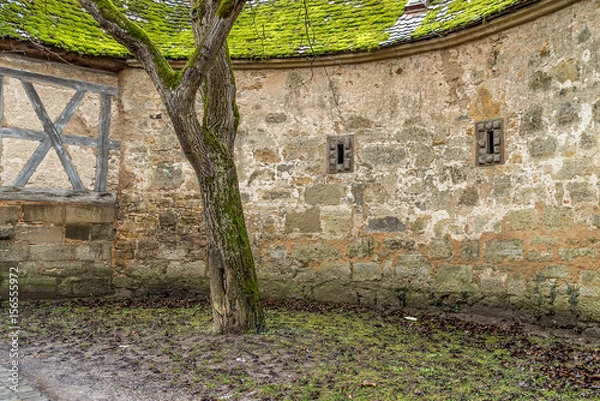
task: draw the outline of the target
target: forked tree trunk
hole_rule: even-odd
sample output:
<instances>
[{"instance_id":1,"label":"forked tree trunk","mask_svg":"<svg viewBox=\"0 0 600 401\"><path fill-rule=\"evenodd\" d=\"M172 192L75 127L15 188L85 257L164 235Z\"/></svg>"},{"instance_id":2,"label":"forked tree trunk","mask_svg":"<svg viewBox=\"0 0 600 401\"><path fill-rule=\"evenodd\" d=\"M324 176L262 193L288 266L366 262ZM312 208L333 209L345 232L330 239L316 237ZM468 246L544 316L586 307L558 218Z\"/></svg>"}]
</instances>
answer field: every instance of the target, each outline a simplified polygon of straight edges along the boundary
<instances>
[{"instance_id":1,"label":"forked tree trunk","mask_svg":"<svg viewBox=\"0 0 600 401\"><path fill-rule=\"evenodd\" d=\"M233 153L239 118L235 101L235 85L229 57L225 47L219 53L205 81L203 92L204 113L202 126L198 120L194 100L187 98L170 99L167 103L170 116L185 154L196 172L202 195L207 237L207 257L210 275L211 299L215 333L239 334L250 331L261 331L265 328L263 311L261 305L253 256L246 228Z\"/></svg>"},{"instance_id":2,"label":"forked tree trunk","mask_svg":"<svg viewBox=\"0 0 600 401\"><path fill-rule=\"evenodd\" d=\"M146 33L133 23L109 0L78 0L99 24L130 51L142 64L157 88L167 109L183 151L196 172L202 193L207 239L207 257L210 274L211 297L214 321L214 332L240 334L264 329L264 316L260 300L254 263L245 223L233 155L234 142L239 121L235 99L235 83L225 39L246 0L191 0L191 19L197 48L181 72L175 72ZM203 121L199 121L195 103L200 90L204 106Z\"/></svg>"}]
</instances>

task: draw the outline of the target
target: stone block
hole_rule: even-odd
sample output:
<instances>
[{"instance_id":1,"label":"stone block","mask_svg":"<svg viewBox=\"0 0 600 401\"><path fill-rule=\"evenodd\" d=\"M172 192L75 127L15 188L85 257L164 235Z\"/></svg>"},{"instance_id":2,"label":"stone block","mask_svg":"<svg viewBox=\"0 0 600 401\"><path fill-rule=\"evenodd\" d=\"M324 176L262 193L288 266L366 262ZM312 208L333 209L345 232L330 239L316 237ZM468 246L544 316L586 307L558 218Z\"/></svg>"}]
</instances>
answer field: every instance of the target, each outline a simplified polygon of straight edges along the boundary
<instances>
[{"instance_id":1,"label":"stone block","mask_svg":"<svg viewBox=\"0 0 600 401\"><path fill-rule=\"evenodd\" d=\"M95 242L97 243L89 243L79 244L74 246L75 254L75 259L83 261L94 261L102 259L103 247L101 243Z\"/></svg>"},{"instance_id":2,"label":"stone block","mask_svg":"<svg viewBox=\"0 0 600 401\"><path fill-rule=\"evenodd\" d=\"M34 262L39 265L44 265L42 270L44 276L56 277L60 277L81 276L84 272L84 264L82 261L75 260L71 261L54 261L41 263L39 262Z\"/></svg>"},{"instance_id":3,"label":"stone block","mask_svg":"<svg viewBox=\"0 0 600 401\"><path fill-rule=\"evenodd\" d=\"M85 297L105 295L111 292L110 283L110 278L91 278L69 277L60 282L57 288L59 295L66 297Z\"/></svg>"},{"instance_id":4,"label":"stone block","mask_svg":"<svg viewBox=\"0 0 600 401\"><path fill-rule=\"evenodd\" d=\"M580 106L574 101L569 101L560 105L558 109L557 117L557 121L558 125L563 126L572 124L580 120L579 116L579 112Z\"/></svg>"},{"instance_id":5,"label":"stone block","mask_svg":"<svg viewBox=\"0 0 600 401\"><path fill-rule=\"evenodd\" d=\"M58 295L57 288L57 278L53 277L32 277L19 280L19 296L24 299L41 299L54 298Z\"/></svg>"},{"instance_id":6,"label":"stone block","mask_svg":"<svg viewBox=\"0 0 600 401\"><path fill-rule=\"evenodd\" d=\"M442 239L436 239L432 240L428 252L428 256L433 259L444 259L449 258L453 256L453 247L452 242L447 238Z\"/></svg>"},{"instance_id":7,"label":"stone block","mask_svg":"<svg viewBox=\"0 0 600 401\"><path fill-rule=\"evenodd\" d=\"M324 282L332 282L346 283L351 280L352 272L351 267L349 263L337 263L325 262L319 269L317 273L319 280L322 280Z\"/></svg>"},{"instance_id":8,"label":"stone block","mask_svg":"<svg viewBox=\"0 0 600 401\"><path fill-rule=\"evenodd\" d=\"M465 189L461 194L458 203L459 205L470 206L476 206L479 202L480 199L479 190L475 187L472 186Z\"/></svg>"},{"instance_id":9,"label":"stone block","mask_svg":"<svg viewBox=\"0 0 600 401\"><path fill-rule=\"evenodd\" d=\"M275 113L269 113L265 118L265 122L268 124L281 124L286 122L288 118L286 114L282 112L279 112Z\"/></svg>"},{"instance_id":10,"label":"stone block","mask_svg":"<svg viewBox=\"0 0 600 401\"><path fill-rule=\"evenodd\" d=\"M584 247L580 248L565 248L561 247L558 251L559 256L562 261L571 261L578 258L583 258L596 259L596 249Z\"/></svg>"},{"instance_id":11,"label":"stone block","mask_svg":"<svg viewBox=\"0 0 600 401\"><path fill-rule=\"evenodd\" d=\"M430 273L431 265L423 255L419 253L409 253L407 254L400 254L398 257L398 263L395 268L395 273L398 279L405 281L426 281Z\"/></svg>"},{"instance_id":12,"label":"stone block","mask_svg":"<svg viewBox=\"0 0 600 401\"><path fill-rule=\"evenodd\" d=\"M580 293L580 296L591 297L600 297L600 271L592 270L581 270L579 280L580 285L579 289Z\"/></svg>"},{"instance_id":13,"label":"stone block","mask_svg":"<svg viewBox=\"0 0 600 401\"><path fill-rule=\"evenodd\" d=\"M91 224L67 224L65 228L65 238L71 240L86 241L90 241L91 228Z\"/></svg>"},{"instance_id":14,"label":"stone block","mask_svg":"<svg viewBox=\"0 0 600 401\"><path fill-rule=\"evenodd\" d=\"M103 212L105 207L94 205L88 205L70 204L65 207L66 211L65 218L66 223L102 223L104 219Z\"/></svg>"},{"instance_id":15,"label":"stone block","mask_svg":"<svg viewBox=\"0 0 600 401\"><path fill-rule=\"evenodd\" d=\"M62 229L61 227L45 226L17 226L15 229L15 240L24 241L32 245L45 244L51 245L62 244L64 239Z\"/></svg>"},{"instance_id":16,"label":"stone block","mask_svg":"<svg viewBox=\"0 0 600 401\"><path fill-rule=\"evenodd\" d=\"M528 142L528 150L532 158L543 159L549 158L555 155L557 147L557 140L553 137L536 137Z\"/></svg>"},{"instance_id":17,"label":"stone block","mask_svg":"<svg viewBox=\"0 0 600 401\"><path fill-rule=\"evenodd\" d=\"M366 231L369 232L382 232L386 233L397 232L405 231L408 227L395 216L385 216L387 217L380 218L370 219L367 226Z\"/></svg>"},{"instance_id":18,"label":"stone block","mask_svg":"<svg viewBox=\"0 0 600 401\"><path fill-rule=\"evenodd\" d=\"M336 249L323 242L319 242L317 243L299 243L294 246L291 252L291 257L303 263L336 259L341 257L341 253Z\"/></svg>"},{"instance_id":19,"label":"stone block","mask_svg":"<svg viewBox=\"0 0 600 401\"><path fill-rule=\"evenodd\" d=\"M521 261L523 258L523 241L519 239L513 239L511 240L491 240L485 243L485 259L487 262L496 263L508 261Z\"/></svg>"},{"instance_id":20,"label":"stone block","mask_svg":"<svg viewBox=\"0 0 600 401\"><path fill-rule=\"evenodd\" d=\"M598 200L595 185L585 182L575 182L566 184L566 188L569 192L570 196L572 202L592 202L596 203Z\"/></svg>"},{"instance_id":21,"label":"stone block","mask_svg":"<svg viewBox=\"0 0 600 401\"><path fill-rule=\"evenodd\" d=\"M76 297L83 297L98 296L105 295L111 293L111 276L102 278L98 277L90 278L88 277L73 281L72 286L72 295Z\"/></svg>"},{"instance_id":22,"label":"stone block","mask_svg":"<svg viewBox=\"0 0 600 401\"><path fill-rule=\"evenodd\" d=\"M325 142L315 138L311 139L303 138L293 139L283 144L282 155L285 162L297 160L308 162L318 162L322 163L325 149Z\"/></svg>"},{"instance_id":23,"label":"stone block","mask_svg":"<svg viewBox=\"0 0 600 401\"><path fill-rule=\"evenodd\" d=\"M378 281L382 279L382 271L380 268L378 263L369 263L353 263L353 273L352 277L353 281Z\"/></svg>"},{"instance_id":24,"label":"stone block","mask_svg":"<svg viewBox=\"0 0 600 401\"><path fill-rule=\"evenodd\" d=\"M600 321L600 297L580 297L579 302L577 306L577 310L583 319L587 320L596 321L596 322Z\"/></svg>"},{"instance_id":25,"label":"stone block","mask_svg":"<svg viewBox=\"0 0 600 401\"><path fill-rule=\"evenodd\" d=\"M579 66L578 66L576 61L572 59L561 61L558 65L557 65L554 72L556 78L561 84L567 81L575 81L579 80L580 76Z\"/></svg>"},{"instance_id":26,"label":"stone block","mask_svg":"<svg viewBox=\"0 0 600 401\"><path fill-rule=\"evenodd\" d=\"M156 166L150 179L150 184L152 188L156 189L171 190L179 188L183 182L183 172L180 164L168 163L158 163Z\"/></svg>"},{"instance_id":27,"label":"stone block","mask_svg":"<svg viewBox=\"0 0 600 401\"><path fill-rule=\"evenodd\" d=\"M562 180L569 180L574 179L577 177L585 177L589 176L595 172L595 167L593 159L585 159L565 158L563 162L562 168L557 172L556 178Z\"/></svg>"},{"instance_id":28,"label":"stone block","mask_svg":"<svg viewBox=\"0 0 600 401\"><path fill-rule=\"evenodd\" d=\"M15 229L14 225L10 224L4 224L0 225L0 240L4 241L9 240L11 240L15 239Z\"/></svg>"},{"instance_id":29,"label":"stone block","mask_svg":"<svg viewBox=\"0 0 600 401\"><path fill-rule=\"evenodd\" d=\"M19 277L38 277L44 273L44 266L40 262L34 261L28 262L19 262L18 264L9 262L5 264L13 268L16 264L18 267L18 271ZM0 264L0 276L4 275L3 274L2 269L2 264ZM5 271L7 278L9 273L9 268L7 267Z\"/></svg>"},{"instance_id":30,"label":"stone block","mask_svg":"<svg viewBox=\"0 0 600 401\"><path fill-rule=\"evenodd\" d=\"M558 208L548 207L542 214L542 224L545 229L553 230L558 229L565 228L571 226L573 222L573 210L568 208Z\"/></svg>"},{"instance_id":31,"label":"stone block","mask_svg":"<svg viewBox=\"0 0 600 401\"><path fill-rule=\"evenodd\" d=\"M113 241L116 230L111 223L104 223L102 224L92 224L91 229L91 241Z\"/></svg>"},{"instance_id":32,"label":"stone block","mask_svg":"<svg viewBox=\"0 0 600 401\"><path fill-rule=\"evenodd\" d=\"M407 150L401 147L396 147L388 145L372 145L364 148L361 151L361 158L364 163L368 163L372 166L398 166L404 163L408 156Z\"/></svg>"},{"instance_id":33,"label":"stone block","mask_svg":"<svg viewBox=\"0 0 600 401\"><path fill-rule=\"evenodd\" d=\"M536 71L533 75L531 79L529 84L529 88L533 90L547 90L551 88L552 82L552 77L543 71Z\"/></svg>"},{"instance_id":34,"label":"stone block","mask_svg":"<svg viewBox=\"0 0 600 401\"><path fill-rule=\"evenodd\" d=\"M543 251L531 251L527 253L526 258L528 261L535 262L544 262L551 261L553 258L553 252L550 250L545 250Z\"/></svg>"},{"instance_id":35,"label":"stone block","mask_svg":"<svg viewBox=\"0 0 600 401\"><path fill-rule=\"evenodd\" d=\"M531 245L536 246L540 245L543 246L549 246L556 245L560 242L559 238L548 236L536 236L538 237L533 237L531 240Z\"/></svg>"},{"instance_id":36,"label":"stone block","mask_svg":"<svg viewBox=\"0 0 600 401\"><path fill-rule=\"evenodd\" d=\"M333 282L328 282L321 285L317 285L311 288L310 293L306 295L311 299L318 302L331 303L337 304L342 303L352 303L356 304L357 302L356 290L349 286Z\"/></svg>"},{"instance_id":37,"label":"stone block","mask_svg":"<svg viewBox=\"0 0 600 401\"><path fill-rule=\"evenodd\" d=\"M506 280L506 289L508 294L512 296L522 297L527 294L527 289L524 277L522 273L515 273L508 276Z\"/></svg>"},{"instance_id":38,"label":"stone block","mask_svg":"<svg viewBox=\"0 0 600 401\"><path fill-rule=\"evenodd\" d=\"M265 200L280 200L291 199L292 195L290 191L275 190L273 191L267 191L262 194L262 199Z\"/></svg>"},{"instance_id":39,"label":"stone block","mask_svg":"<svg viewBox=\"0 0 600 401\"><path fill-rule=\"evenodd\" d=\"M156 256L161 259L171 260L175 261L176 260L181 260L185 259L189 252L189 250L187 247L175 246L170 246L165 244L161 244L158 249Z\"/></svg>"},{"instance_id":40,"label":"stone block","mask_svg":"<svg viewBox=\"0 0 600 401\"><path fill-rule=\"evenodd\" d=\"M314 233L321 232L320 209L319 207L314 207L302 212L297 213L293 212L286 213L285 230L286 233L292 233L297 230L301 233Z\"/></svg>"},{"instance_id":41,"label":"stone block","mask_svg":"<svg viewBox=\"0 0 600 401\"><path fill-rule=\"evenodd\" d=\"M318 184L306 188L305 193L305 200L307 204L312 205L339 205L341 201L342 193L342 187L338 184L330 184L318 185Z\"/></svg>"},{"instance_id":42,"label":"stone block","mask_svg":"<svg viewBox=\"0 0 600 401\"><path fill-rule=\"evenodd\" d=\"M384 243L387 250L397 251L398 250L409 251L413 251L417 249L417 246L415 240L409 237L410 238L385 238Z\"/></svg>"},{"instance_id":43,"label":"stone block","mask_svg":"<svg viewBox=\"0 0 600 401\"><path fill-rule=\"evenodd\" d=\"M322 232L330 236L335 237L346 238L350 232L352 227L352 219L350 213L344 213L336 212L335 214L329 213L323 213L321 217L322 228Z\"/></svg>"},{"instance_id":44,"label":"stone block","mask_svg":"<svg viewBox=\"0 0 600 401\"><path fill-rule=\"evenodd\" d=\"M538 228L538 213L536 209L526 209L524 210L520 210L512 211L507 214L506 218L509 224L512 229L521 231L524 230L534 230Z\"/></svg>"},{"instance_id":45,"label":"stone block","mask_svg":"<svg viewBox=\"0 0 600 401\"><path fill-rule=\"evenodd\" d=\"M374 240L372 237L364 237L353 241L350 243L348 251L348 257L353 258L364 258L373 256Z\"/></svg>"},{"instance_id":46,"label":"stone block","mask_svg":"<svg viewBox=\"0 0 600 401\"><path fill-rule=\"evenodd\" d=\"M23 222L42 222L60 224L65 221L65 205L29 204L22 205L23 215Z\"/></svg>"},{"instance_id":47,"label":"stone block","mask_svg":"<svg viewBox=\"0 0 600 401\"><path fill-rule=\"evenodd\" d=\"M178 220L178 214L173 211L170 210L159 213L159 224L161 228L166 229L174 227L176 227Z\"/></svg>"},{"instance_id":48,"label":"stone block","mask_svg":"<svg viewBox=\"0 0 600 401\"><path fill-rule=\"evenodd\" d=\"M253 151L254 158L257 162L266 163L277 163L281 161L281 159L275 150L264 148L266 149L261 149Z\"/></svg>"},{"instance_id":49,"label":"stone block","mask_svg":"<svg viewBox=\"0 0 600 401\"><path fill-rule=\"evenodd\" d=\"M25 261L29 260L30 254L30 247L28 243L22 241L14 242L6 242L2 241L0 244L0 262L14 262Z\"/></svg>"},{"instance_id":50,"label":"stone block","mask_svg":"<svg viewBox=\"0 0 600 401\"><path fill-rule=\"evenodd\" d=\"M546 124L543 118L544 112L544 108L538 105L536 105L531 108L525 111L521 117L520 134L524 136L531 136L532 134L545 131L546 127Z\"/></svg>"},{"instance_id":51,"label":"stone block","mask_svg":"<svg viewBox=\"0 0 600 401\"><path fill-rule=\"evenodd\" d=\"M116 217L116 206L112 205L110 206L104 206L102 209L102 214L103 222L106 223L112 223L115 221Z\"/></svg>"},{"instance_id":52,"label":"stone block","mask_svg":"<svg viewBox=\"0 0 600 401\"><path fill-rule=\"evenodd\" d=\"M474 289L473 288L473 280L472 267L467 265L440 265L438 268L438 273L435 279L434 292L443 293L460 293Z\"/></svg>"},{"instance_id":53,"label":"stone block","mask_svg":"<svg viewBox=\"0 0 600 401\"><path fill-rule=\"evenodd\" d=\"M75 257L74 247L70 245L30 245L30 256L31 260L42 261L64 261L73 260Z\"/></svg>"},{"instance_id":54,"label":"stone block","mask_svg":"<svg viewBox=\"0 0 600 401\"><path fill-rule=\"evenodd\" d=\"M15 225L19 220L19 210L18 206L2 206L0 209L0 225Z\"/></svg>"},{"instance_id":55,"label":"stone block","mask_svg":"<svg viewBox=\"0 0 600 401\"><path fill-rule=\"evenodd\" d=\"M467 240L463 242L461 249L461 259L468 262L475 261L479 259L480 255L480 244L478 240Z\"/></svg>"},{"instance_id":56,"label":"stone block","mask_svg":"<svg viewBox=\"0 0 600 401\"><path fill-rule=\"evenodd\" d=\"M367 128L371 128L375 122L363 116L359 115L350 115L344 122L344 126L349 130L357 130Z\"/></svg>"},{"instance_id":57,"label":"stone block","mask_svg":"<svg viewBox=\"0 0 600 401\"><path fill-rule=\"evenodd\" d=\"M505 285L506 283L506 275L485 275L480 278L480 288L482 293L495 295L504 294L506 291Z\"/></svg>"},{"instance_id":58,"label":"stone block","mask_svg":"<svg viewBox=\"0 0 600 401\"><path fill-rule=\"evenodd\" d=\"M167 267L166 274L167 277L171 277L182 278L190 280L195 280L199 278L206 278L208 274L207 264L202 261L186 262L183 263L175 261L169 263Z\"/></svg>"},{"instance_id":59,"label":"stone block","mask_svg":"<svg viewBox=\"0 0 600 401\"><path fill-rule=\"evenodd\" d=\"M570 270L569 266L560 264L558 265L553 265L545 267L537 273L536 278L541 279L548 279L563 278L570 277Z\"/></svg>"}]
</instances>

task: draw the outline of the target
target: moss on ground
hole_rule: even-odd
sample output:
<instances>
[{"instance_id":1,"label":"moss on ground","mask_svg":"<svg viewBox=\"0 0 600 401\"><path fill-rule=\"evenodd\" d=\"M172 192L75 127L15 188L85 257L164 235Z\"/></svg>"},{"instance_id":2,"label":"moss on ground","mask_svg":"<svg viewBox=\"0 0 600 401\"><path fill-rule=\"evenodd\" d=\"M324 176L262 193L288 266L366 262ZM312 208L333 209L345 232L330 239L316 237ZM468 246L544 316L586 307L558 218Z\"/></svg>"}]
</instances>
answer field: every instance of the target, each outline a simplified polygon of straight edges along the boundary
<instances>
[{"instance_id":1,"label":"moss on ground","mask_svg":"<svg viewBox=\"0 0 600 401\"><path fill-rule=\"evenodd\" d=\"M406 320L401 312L377 312L366 309L298 304L267 306L269 332L238 337L210 335L211 325L210 307L206 302L167 300L123 301L109 298L97 300L75 300L55 302L32 302L21 305L22 346L34 358L52 358L100 381L102 375L110 378L112 387L138 382L137 392L153 391L156 398L156 388L173 388L193 395L192 399L217 399L224 396L233 400L413 400L567 400L600 399L600 389L593 387L600 367L600 350L592 348L579 348L564 342L530 336L517 327L503 328L466 323L454 319L419 316L417 321ZM123 383L119 382L119 372L125 372ZM146 388L144 383L151 383L155 386Z\"/></svg>"},{"instance_id":2,"label":"moss on ground","mask_svg":"<svg viewBox=\"0 0 600 401\"><path fill-rule=\"evenodd\" d=\"M243 59L262 59L308 55L317 55L376 49L390 37L387 31L403 13L405 0L267 0L249 2L236 22L229 39L232 58ZM101 30L89 15L82 10L77 0L0 0L0 37L31 40L82 54L122 57L128 57L126 49ZM189 57L193 52L194 42L189 20L190 6L187 0L156 1L152 0L113 0L116 5L126 11L127 16L146 30L167 58L182 59ZM482 20L525 0L433 0L433 6L448 3L448 11L443 13L435 6L413 36L420 37L434 33L439 34Z\"/></svg>"}]
</instances>

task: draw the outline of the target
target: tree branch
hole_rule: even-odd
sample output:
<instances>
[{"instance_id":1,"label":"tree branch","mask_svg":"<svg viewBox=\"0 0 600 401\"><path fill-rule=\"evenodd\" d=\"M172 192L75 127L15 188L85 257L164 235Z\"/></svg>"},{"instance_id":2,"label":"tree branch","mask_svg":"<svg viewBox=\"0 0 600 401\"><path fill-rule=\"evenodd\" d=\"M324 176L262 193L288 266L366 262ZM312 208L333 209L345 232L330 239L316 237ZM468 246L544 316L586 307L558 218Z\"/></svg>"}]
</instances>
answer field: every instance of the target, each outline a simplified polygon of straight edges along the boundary
<instances>
[{"instance_id":1,"label":"tree branch","mask_svg":"<svg viewBox=\"0 0 600 401\"><path fill-rule=\"evenodd\" d=\"M195 39L197 44L194 52L186 64L182 75L180 88L186 93L193 88L198 88L204 79L208 70L212 64L218 53L222 49L235 21L242 10L247 0L221 0L219 6L214 15L208 16L209 22L207 28L202 30L203 36ZM210 7L206 7L206 11L211 12ZM206 15L201 15L197 18L202 19ZM194 31L198 36L198 30ZM200 0L200 4L205 2Z\"/></svg>"},{"instance_id":2,"label":"tree branch","mask_svg":"<svg viewBox=\"0 0 600 401\"><path fill-rule=\"evenodd\" d=\"M158 89L165 92L169 89L174 89L180 82L181 74L173 70L158 48L148 36L145 31L136 24L128 19L120 10L118 10L111 0L79 0L79 2L93 18L97 21L99 25L109 33L120 43L127 48L142 65L148 73Z\"/></svg>"}]
</instances>

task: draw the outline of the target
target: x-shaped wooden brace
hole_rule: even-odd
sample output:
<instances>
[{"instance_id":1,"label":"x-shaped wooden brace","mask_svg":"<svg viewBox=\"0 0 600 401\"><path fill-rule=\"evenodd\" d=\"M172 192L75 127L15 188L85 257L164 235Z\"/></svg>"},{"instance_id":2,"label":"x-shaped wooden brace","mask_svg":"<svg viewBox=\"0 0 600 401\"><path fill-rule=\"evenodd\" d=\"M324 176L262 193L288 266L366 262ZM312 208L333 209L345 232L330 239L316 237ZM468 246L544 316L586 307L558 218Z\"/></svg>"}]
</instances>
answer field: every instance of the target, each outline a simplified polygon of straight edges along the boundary
<instances>
[{"instance_id":1,"label":"x-shaped wooden brace","mask_svg":"<svg viewBox=\"0 0 600 401\"><path fill-rule=\"evenodd\" d=\"M57 155L75 191L83 191L85 188L64 146L61 136L62 132L70 119L74 114L83 98L86 92L78 89L54 124L51 120L38 94L31 82L21 81L23 87L42 125L47 137L43 139L26 164L13 184L15 187L23 187L29 180L37 168L41 163L51 147L55 149Z\"/></svg>"}]
</instances>

